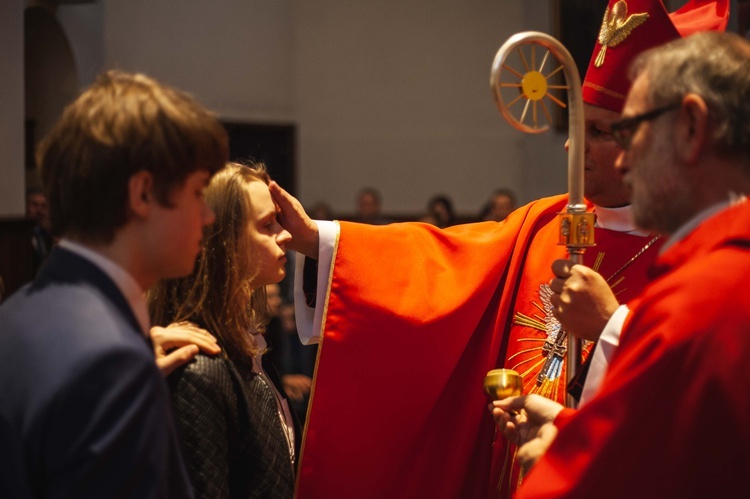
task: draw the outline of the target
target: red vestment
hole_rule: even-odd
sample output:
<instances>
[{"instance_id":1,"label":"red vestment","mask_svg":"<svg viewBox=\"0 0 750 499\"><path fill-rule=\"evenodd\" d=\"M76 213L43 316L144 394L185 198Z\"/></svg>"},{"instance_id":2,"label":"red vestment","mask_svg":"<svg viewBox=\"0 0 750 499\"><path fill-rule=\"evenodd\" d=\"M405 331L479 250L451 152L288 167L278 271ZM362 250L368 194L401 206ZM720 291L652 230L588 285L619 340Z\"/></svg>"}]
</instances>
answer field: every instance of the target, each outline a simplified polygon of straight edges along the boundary
<instances>
[{"instance_id":1,"label":"red vestment","mask_svg":"<svg viewBox=\"0 0 750 499\"><path fill-rule=\"evenodd\" d=\"M552 279L551 261L566 257L566 247L556 245L559 231L556 213L565 210L566 195L536 201L515 211L506 221L455 226L442 231L430 225L413 223L378 226L342 223L330 281L317 369L298 475L298 498L341 497L371 498L392 497L466 498L496 496L497 478L491 478L491 466L501 469L506 454L493 446L494 426L482 388L483 376L494 367L518 367L525 377L525 392L536 388L535 378L542 364L541 348L547 337L545 313L540 312L540 286ZM645 283L645 271L658 244L629 264L630 259L651 239L597 228L598 246L585 253L589 265L604 251L600 272L606 277L627 266L615 279L621 302L630 298ZM565 382L552 384L548 394L562 401ZM537 320L513 324L519 313Z\"/></svg>"},{"instance_id":2,"label":"red vestment","mask_svg":"<svg viewBox=\"0 0 750 499\"><path fill-rule=\"evenodd\" d=\"M557 497L622 499L636 497L681 498L736 497L746 494L750 467L750 399L742 384L750 378L750 294L747 289L750 272L750 203L742 203L704 221L699 227L660 256L653 270L653 280L632 305L632 312L622 332L622 340L598 394L578 412L564 411L558 419L560 431L553 445L527 476L517 497L527 498Z\"/></svg>"}]
</instances>

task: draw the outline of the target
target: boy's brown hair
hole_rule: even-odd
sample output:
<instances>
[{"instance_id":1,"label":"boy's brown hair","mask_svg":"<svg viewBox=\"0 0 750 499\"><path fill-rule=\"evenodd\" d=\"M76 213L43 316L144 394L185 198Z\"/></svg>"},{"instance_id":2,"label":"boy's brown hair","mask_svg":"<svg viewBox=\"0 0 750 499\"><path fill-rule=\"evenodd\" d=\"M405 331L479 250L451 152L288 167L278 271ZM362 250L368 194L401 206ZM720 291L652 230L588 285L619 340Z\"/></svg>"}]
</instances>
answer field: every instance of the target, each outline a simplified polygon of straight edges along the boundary
<instances>
[{"instance_id":1,"label":"boy's brown hair","mask_svg":"<svg viewBox=\"0 0 750 499\"><path fill-rule=\"evenodd\" d=\"M116 229L125 225L128 219L127 205L128 183L131 176L143 169L153 175L153 191L159 203L169 207L169 196L173 189L180 186L188 175L197 170L218 171L228 160L228 141L226 131L214 115L188 95L142 74L130 74L118 71L106 71L66 109L60 120L41 144L37 153L43 185L49 204L52 233L58 236L73 235L82 240L107 244L112 241Z\"/></svg>"}]
</instances>

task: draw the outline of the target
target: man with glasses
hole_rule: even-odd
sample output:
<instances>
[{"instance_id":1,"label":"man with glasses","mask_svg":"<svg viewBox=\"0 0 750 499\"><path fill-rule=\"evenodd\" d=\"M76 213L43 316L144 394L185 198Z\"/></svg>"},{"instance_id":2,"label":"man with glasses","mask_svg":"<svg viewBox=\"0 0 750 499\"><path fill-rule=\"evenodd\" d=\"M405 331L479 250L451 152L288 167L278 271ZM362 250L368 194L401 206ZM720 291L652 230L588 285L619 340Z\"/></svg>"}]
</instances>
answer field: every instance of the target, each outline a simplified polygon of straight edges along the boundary
<instances>
[{"instance_id":1,"label":"man with glasses","mask_svg":"<svg viewBox=\"0 0 750 499\"><path fill-rule=\"evenodd\" d=\"M746 289L750 268L750 205L744 199L750 191L750 42L732 34L701 33L645 53L633 65L634 82L623 111L624 118L611 126L623 149L616 165L633 190L632 211L637 226L669 237L652 272L653 279L635 303L623 333L623 340L599 393L577 413L534 395L497 401L495 415L509 439L524 444L518 453L530 464L539 459L526 477L517 497L631 498L636 497L733 497L746 488L750 469L750 430L750 403L742 382L750 378L750 296ZM567 268L557 268L563 296L566 292Z\"/></svg>"},{"instance_id":2,"label":"man with glasses","mask_svg":"<svg viewBox=\"0 0 750 499\"><path fill-rule=\"evenodd\" d=\"M680 104L670 104L638 115L620 120L611 124L610 128L613 136L622 150L629 150L633 135L642 122L654 120L666 112L677 109Z\"/></svg>"},{"instance_id":3,"label":"man with glasses","mask_svg":"<svg viewBox=\"0 0 750 499\"><path fill-rule=\"evenodd\" d=\"M536 201L516 210L504 222L471 224L441 230L421 224L394 224L380 228L361 224L316 224L306 218L297 201L271 186L282 211L281 221L293 235L293 249L318 259L317 288L305 296L297 294L299 335L313 339L326 338L321 347L305 444L299 467L298 497L463 497L510 496L519 483L520 469L514 459L514 449L500 436L492 446L495 430L481 386L485 373L497 367L515 368L524 376L524 393L538 393L561 402L566 397L565 373L555 348L549 348L559 327L549 306L551 261L565 256L565 247L556 245L560 236L557 215L567 204L566 194ZM639 52L681 36L686 16L691 18L691 29L722 28L726 23L727 1L711 2L712 15L697 14L689 7L669 16L659 0L627 0L628 12L645 16L647 21L609 47L604 58L598 56L604 46L598 45L583 84L585 127L585 197L597 217L595 232L597 247L584 255L586 265L594 268L609 281L604 287L612 302L584 316L581 331L593 331L594 340L614 309L636 295L646 281L646 271L662 239L634 228L629 220L630 191L613 167L620 150L609 127L619 116L630 83L623 73L629 61ZM601 29L611 25L611 17L621 14L625 0L612 1ZM315 309L305 307L305 298L316 297ZM359 458L368 455L366 467Z\"/></svg>"}]
</instances>

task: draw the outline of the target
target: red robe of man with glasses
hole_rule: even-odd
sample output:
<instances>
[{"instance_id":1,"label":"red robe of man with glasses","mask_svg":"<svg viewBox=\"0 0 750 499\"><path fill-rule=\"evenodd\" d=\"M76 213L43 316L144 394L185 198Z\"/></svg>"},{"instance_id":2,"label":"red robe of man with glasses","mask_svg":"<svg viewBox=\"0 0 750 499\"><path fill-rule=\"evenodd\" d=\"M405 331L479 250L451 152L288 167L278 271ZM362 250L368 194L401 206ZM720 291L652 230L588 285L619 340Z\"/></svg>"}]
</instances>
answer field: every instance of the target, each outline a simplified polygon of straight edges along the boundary
<instances>
[{"instance_id":1,"label":"red robe of man with glasses","mask_svg":"<svg viewBox=\"0 0 750 499\"><path fill-rule=\"evenodd\" d=\"M624 327L621 344L600 391L592 401L577 412L566 408L554 422L561 431L543 458L535 464L518 496L530 498L554 497L628 499L635 497L692 497L721 498L745 496L750 465L750 453L739 442L750 443L750 398L742 387L750 377L750 294L747 290L750 273L750 203L745 201L703 221L697 229L660 255L651 273L654 280L631 306L631 314ZM707 458L695 460L696 452Z\"/></svg>"}]
</instances>

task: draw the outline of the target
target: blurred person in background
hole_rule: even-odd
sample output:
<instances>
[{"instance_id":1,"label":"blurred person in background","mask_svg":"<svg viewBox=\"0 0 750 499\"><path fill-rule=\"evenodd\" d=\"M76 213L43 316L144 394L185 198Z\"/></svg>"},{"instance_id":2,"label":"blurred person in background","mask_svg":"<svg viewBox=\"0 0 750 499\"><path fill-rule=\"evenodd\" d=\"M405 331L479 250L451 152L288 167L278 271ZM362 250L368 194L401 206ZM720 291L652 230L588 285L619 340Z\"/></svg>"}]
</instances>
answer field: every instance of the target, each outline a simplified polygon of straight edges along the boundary
<instances>
[{"instance_id":1,"label":"blurred person in background","mask_svg":"<svg viewBox=\"0 0 750 499\"><path fill-rule=\"evenodd\" d=\"M505 220L509 214L515 210L517 206L517 199L515 194L512 190L505 188L500 188L493 192L490 198L482 209L480 216L480 221L494 221L499 222Z\"/></svg>"},{"instance_id":2,"label":"blurred person in background","mask_svg":"<svg viewBox=\"0 0 750 499\"><path fill-rule=\"evenodd\" d=\"M440 228L445 228L455 224L456 220L455 214L453 209L453 205L451 199L447 195L441 194L432 197L429 201L427 207L427 214L420 221L432 224Z\"/></svg>"}]
</instances>

